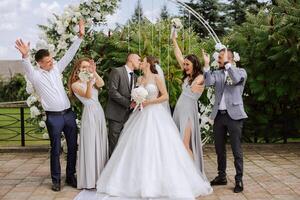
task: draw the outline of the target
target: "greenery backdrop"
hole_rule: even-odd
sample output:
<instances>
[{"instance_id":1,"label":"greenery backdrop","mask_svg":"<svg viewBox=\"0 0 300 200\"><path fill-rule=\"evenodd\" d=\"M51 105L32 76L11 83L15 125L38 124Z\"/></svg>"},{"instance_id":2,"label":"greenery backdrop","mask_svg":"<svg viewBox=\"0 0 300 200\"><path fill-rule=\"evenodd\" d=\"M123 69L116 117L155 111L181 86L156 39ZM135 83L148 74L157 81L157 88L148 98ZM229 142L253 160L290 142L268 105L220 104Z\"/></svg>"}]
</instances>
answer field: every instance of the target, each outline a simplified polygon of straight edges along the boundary
<instances>
[{"instance_id":1,"label":"greenery backdrop","mask_svg":"<svg viewBox=\"0 0 300 200\"><path fill-rule=\"evenodd\" d=\"M246 122L244 134L244 141L253 142L256 136L259 142L275 142L282 139L283 135L295 137L299 137L300 123L300 95L299 91L300 67L300 37L300 4L298 0L279 0L262 4L257 1L245 1L239 8L238 1L231 1L226 5L222 4L217 1L211 1L212 9L218 8L218 12L212 12L213 16L209 17L210 23L215 25L217 30L222 37L223 43L241 54L241 65L248 71L248 77L244 98L246 108L249 118ZM142 13L141 7L137 6L136 11L131 20L124 26L120 26L107 35L101 32L94 33L89 40L85 41L76 57L89 56L98 62L98 72L107 80L108 73L111 68L123 65L128 52L139 52L142 56L151 54L161 59L161 65L165 72L170 95L170 103L173 107L180 93L181 77L181 72L178 68L169 40L170 30L170 15L164 6L159 23L153 24L142 16L139 24L137 18L137 13ZM212 52L214 44L199 27L195 19L191 18L191 24L192 30L187 29L179 35L180 46L185 54L190 53L199 54L201 48L205 48L208 52ZM27 96L25 92L25 80L18 75L7 84L0 83L1 94L0 101L24 100ZM191 1L190 6L198 6L198 12L204 12L203 8L209 4L201 4L197 1ZM107 98L107 92L105 87L99 97L104 106ZM224 6L231 6L231 13L226 15L222 14L220 9L225 9ZM66 81L72 66L70 66L64 75ZM74 100L74 105L79 112L79 102ZM208 102L204 94L200 102ZM187 15L183 13L183 17L188 20ZM141 39L139 43L138 39L141 32ZM170 70L166 67L170 65Z\"/></svg>"}]
</instances>

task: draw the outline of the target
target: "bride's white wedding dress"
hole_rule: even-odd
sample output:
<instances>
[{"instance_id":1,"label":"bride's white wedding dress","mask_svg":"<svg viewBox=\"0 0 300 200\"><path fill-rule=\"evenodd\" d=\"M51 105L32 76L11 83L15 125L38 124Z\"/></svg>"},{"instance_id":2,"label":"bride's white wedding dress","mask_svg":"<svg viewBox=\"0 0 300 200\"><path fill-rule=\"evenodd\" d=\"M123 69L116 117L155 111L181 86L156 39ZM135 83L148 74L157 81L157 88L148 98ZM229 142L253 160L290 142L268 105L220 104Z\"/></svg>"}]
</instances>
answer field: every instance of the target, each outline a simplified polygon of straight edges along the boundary
<instances>
[{"instance_id":1,"label":"bride's white wedding dress","mask_svg":"<svg viewBox=\"0 0 300 200\"><path fill-rule=\"evenodd\" d=\"M137 110L132 114L126 123L123 130L117 146L102 173L97 183L97 193L94 191L82 191L75 200L118 199L194 199L199 196L211 194L212 189L205 176L197 170L193 161L187 152L180 138L178 130L171 116L162 104L154 104L146 107L141 111ZM159 93L158 89L154 81L144 86L149 94L147 99L157 98Z\"/></svg>"}]
</instances>

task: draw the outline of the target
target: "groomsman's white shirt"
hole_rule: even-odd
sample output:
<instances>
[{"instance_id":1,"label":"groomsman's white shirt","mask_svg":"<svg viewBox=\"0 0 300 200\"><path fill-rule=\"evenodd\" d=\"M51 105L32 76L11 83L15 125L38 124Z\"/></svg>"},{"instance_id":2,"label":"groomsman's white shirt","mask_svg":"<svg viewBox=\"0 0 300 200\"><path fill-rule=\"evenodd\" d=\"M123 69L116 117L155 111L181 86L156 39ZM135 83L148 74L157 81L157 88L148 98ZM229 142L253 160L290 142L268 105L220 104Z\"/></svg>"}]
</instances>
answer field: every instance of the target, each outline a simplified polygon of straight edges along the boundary
<instances>
[{"instance_id":1,"label":"groomsman's white shirt","mask_svg":"<svg viewBox=\"0 0 300 200\"><path fill-rule=\"evenodd\" d=\"M220 110L227 110L226 104L225 102L225 98L224 91L220 102L219 109ZM227 70L224 70L225 75L224 78L224 79L226 83L226 79L228 75L228 71L227 71L231 66L232 68L232 64L230 63L229 63L225 65L225 69ZM205 67L204 70L206 72L207 72L211 69L209 67Z\"/></svg>"},{"instance_id":2,"label":"groomsman's white shirt","mask_svg":"<svg viewBox=\"0 0 300 200\"><path fill-rule=\"evenodd\" d=\"M131 73L134 73L133 70L131 70L126 64L125 66L127 73L129 81L130 84L131 75L130 74ZM134 78L133 81L132 85L134 85ZM134 74L132 74L133 77Z\"/></svg>"},{"instance_id":3,"label":"groomsman's white shirt","mask_svg":"<svg viewBox=\"0 0 300 200\"><path fill-rule=\"evenodd\" d=\"M70 108L70 102L67 95L63 85L62 77L62 73L64 70L72 60L76 53L83 39L77 38L74 42L70 47L63 57L56 63L55 63L53 67L50 71L46 71L40 68L35 69L31 64L29 57L22 60L22 63L25 69L25 73L28 79L33 85L37 94L41 98L41 102L42 106L45 111L61 111Z\"/></svg>"}]
</instances>

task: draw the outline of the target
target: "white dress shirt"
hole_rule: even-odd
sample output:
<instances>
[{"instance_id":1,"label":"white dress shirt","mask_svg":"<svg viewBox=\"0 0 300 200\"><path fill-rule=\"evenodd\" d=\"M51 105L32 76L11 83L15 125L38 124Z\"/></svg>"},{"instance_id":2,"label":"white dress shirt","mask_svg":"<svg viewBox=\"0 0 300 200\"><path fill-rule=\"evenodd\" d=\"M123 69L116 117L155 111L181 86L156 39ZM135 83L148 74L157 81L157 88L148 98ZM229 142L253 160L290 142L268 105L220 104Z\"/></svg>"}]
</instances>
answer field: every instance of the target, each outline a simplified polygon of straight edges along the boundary
<instances>
[{"instance_id":1,"label":"white dress shirt","mask_svg":"<svg viewBox=\"0 0 300 200\"><path fill-rule=\"evenodd\" d=\"M25 73L28 79L33 85L38 95L41 99L42 108L46 111L62 111L66 109L70 108L70 102L67 95L63 84L62 77L62 73L64 70L72 60L76 53L83 39L78 38L70 47L61 60L54 64L53 68L49 71L44 70L40 68L36 69L33 68L28 57L22 60L22 64L25 69Z\"/></svg>"},{"instance_id":2,"label":"white dress shirt","mask_svg":"<svg viewBox=\"0 0 300 200\"><path fill-rule=\"evenodd\" d=\"M134 76L133 72L134 74L133 70L131 70L126 64L125 67L127 72L129 83L130 84L131 77L130 73L132 73L132 76ZM134 86L134 77L133 80L132 85ZM133 88L134 88L134 87L130 87Z\"/></svg>"},{"instance_id":3,"label":"white dress shirt","mask_svg":"<svg viewBox=\"0 0 300 200\"><path fill-rule=\"evenodd\" d=\"M219 110L227 110L226 104L225 101L225 97L224 92L223 92L219 107ZM225 67L224 73L225 73L224 79L224 83L225 83L228 75L228 71L227 70L233 65L230 63L226 64ZM204 71L207 72L208 72L210 68L208 67L204 67Z\"/></svg>"}]
</instances>

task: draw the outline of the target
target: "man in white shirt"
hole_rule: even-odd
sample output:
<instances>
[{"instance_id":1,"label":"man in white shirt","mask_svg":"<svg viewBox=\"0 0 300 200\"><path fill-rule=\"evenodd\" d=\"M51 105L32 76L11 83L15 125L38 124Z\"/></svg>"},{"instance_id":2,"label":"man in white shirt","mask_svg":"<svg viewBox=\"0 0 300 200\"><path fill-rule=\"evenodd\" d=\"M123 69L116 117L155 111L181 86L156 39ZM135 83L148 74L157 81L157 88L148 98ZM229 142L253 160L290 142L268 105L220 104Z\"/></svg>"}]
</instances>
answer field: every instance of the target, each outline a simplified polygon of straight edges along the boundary
<instances>
[{"instance_id":1,"label":"man in white shirt","mask_svg":"<svg viewBox=\"0 0 300 200\"><path fill-rule=\"evenodd\" d=\"M207 54L204 54L205 64L204 70L205 86L214 86L215 90L215 103L210 117L214 122L213 129L215 142L215 146L218 162L218 175L215 179L211 181L211 185L227 185L226 170L226 148L225 144L226 142L227 132L229 133L230 141L234 157L234 163L236 171L234 192L237 193L243 191L243 184L242 180L243 172L243 155L241 145L242 130L243 124L243 119L248 118L244 110L242 95L247 77L247 74L245 70L241 68L234 67L233 54L231 50L224 49L220 52L218 61L219 63L219 69L215 71L210 71L209 62L209 58Z\"/></svg>"},{"instance_id":2,"label":"man in white shirt","mask_svg":"<svg viewBox=\"0 0 300 200\"><path fill-rule=\"evenodd\" d=\"M60 186L61 178L60 156L61 140L61 134L63 131L66 138L68 149L66 173L66 183L71 186L77 188L77 181L75 176L76 168L77 136L76 116L71 109L69 100L63 85L62 78L62 73L72 60L80 46L84 33L84 24L83 20L80 20L79 25L79 38L75 40L63 57L56 63L54 63L53 59L48 50L44 49L38 50L35 55L35 60L38 64L40 68L34 69L30 62L29 56L30 48L30 43L25 43L20 39L16 41L16 47L22 55L22 64L25 70L26 76L33 85L37 93L40 97L42 106L46 113L47 117L46 123L51 143L51 152L50 159L51 165L52 191L60 191L61 185Z\"/></svg>"}]
</instances>

